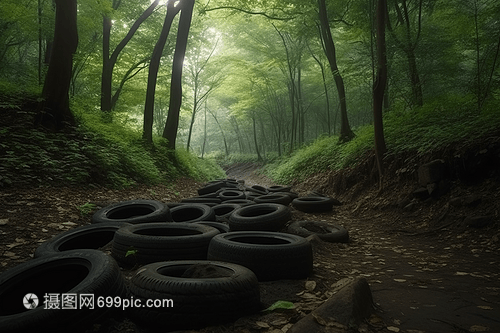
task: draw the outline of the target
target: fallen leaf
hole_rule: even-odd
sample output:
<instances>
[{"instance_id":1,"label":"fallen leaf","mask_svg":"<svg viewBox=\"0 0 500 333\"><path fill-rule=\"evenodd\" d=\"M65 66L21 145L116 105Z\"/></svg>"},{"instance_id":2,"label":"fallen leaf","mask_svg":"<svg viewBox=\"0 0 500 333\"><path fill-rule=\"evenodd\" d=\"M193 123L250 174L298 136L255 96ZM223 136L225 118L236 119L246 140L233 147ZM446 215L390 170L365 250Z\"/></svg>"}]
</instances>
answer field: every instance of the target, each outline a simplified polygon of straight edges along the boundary
<instances>
[{"instance_id":1,"label":"fallen leaf","mask_svg":"<svg viewBox=\"0 0 500 333\"><path fill-rule=\"evenodd\" d=\"M388 329L388 330L392 332L399 332L400 330L398 327L390 326L386 328Z\"/></svg>"},{"instance_id":2,"label":"fallen leaf","mask_svg":"<svg viewBox=\"0 0 500 333\"><path fill-rule=\"evenodd\" d=\"M316 282L314 281L306 281L305 283L305 287L307 290L312 292L316 287Z\"/></svg>"},{"instance_id":3,"label":"fallen leaf","mask_svg":"<svg viewBox=\"0 0 500 333\"><path fill-rule=\"evenodd\" d=\"M464 276L470 274L466 272L457 272L453 275L462 276Z\"/></svg>"},{"instance_id":4,"label":"fallen leaf","mask_svg":"<svg viewBox=\"0 0 500 333\"><path fill-rule=\"evenodd\" d=\"M6 225L8 223L9 219L7 218L5 219L0 219L0 225Z\"/></svg>"},{"instance_id":5,"label":"fallen leaf","mask_svg":"<svg viewBox=\"0 0 500 333\"><path fill-rule=\"evenodd\" d=\"M258 321L254 323L257 325L255 326L262 328L270 328L270 325L264 322Z\"/></svg>"},{"instance_id":6,"label":"fallen leaf","mask_svg":"<svg viewBox=\"0 0 500 333\"><path fill-rule=\"evenodd\" d=\"M489 306L476 306L479 308L486 310L493 310L493 308Z\"/></svg>"},{"instance_id":7,"label":"fallen leaf","mask_svg":"<svg viewBox=\"0 0 500 333\"><path fill-rule=\"evenodd\" d=\"M394 279L394 281L402 283L402 282L406 282L408 280L402 279Z\"/></svg>"},{"instance_id":8,"label":"fallen leaf","mask_svg":"<svg viewBox=\"0 0 500 333\"><path fill-rule=\"evenodd\" d=\"M489 330L489 328L487 327L482 326L478 325L474 325L470 327L469 331L472 332L485 332Z\"/></svg>"}]
</instances>

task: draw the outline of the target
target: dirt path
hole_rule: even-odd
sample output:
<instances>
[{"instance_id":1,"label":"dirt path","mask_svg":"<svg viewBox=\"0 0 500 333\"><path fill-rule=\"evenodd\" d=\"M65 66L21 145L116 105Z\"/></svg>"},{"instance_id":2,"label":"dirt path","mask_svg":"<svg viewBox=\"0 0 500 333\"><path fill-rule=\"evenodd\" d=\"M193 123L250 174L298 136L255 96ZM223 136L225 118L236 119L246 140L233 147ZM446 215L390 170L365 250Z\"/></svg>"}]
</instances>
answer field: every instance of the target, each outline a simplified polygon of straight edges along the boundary
<instances>
[{"instance_id":1,"label":"dirt path","mask_svg":"<svg viewBox=\"0 0 500 333\"><path fill-rule=\"evenodd\" d=\"M392 214L385 215L381 213L368 212L354 217L353 211L354 204L337 207L333 213L317 215L305 214L295 211L294 219L320 220L342 225L349 230L351 241L348 245L323 243L316 246L315 257L315 271L311 278L319 284L330 285L332 281L347 277L363 276L368 280L378 309L377 313L383 320L383 324L372 318L367 329L377 331L420 333L425 332L500 332L500 246L498 228L490 230L493 234L484 229L471 229L459 233L451 227L432 232L410 233L388 230L393 223L386 218L392 218ZM246 179L253 179L248 165L245 169ZM227 175L238 178L238 169L234 169ZM413 221L416 225L427 222L423 216L420 220Z\"/></svg>"},{"instance_id":2,"label":"dirt path","mask_svg":"<svg viewBox=\"0 0 500 333\"><path fill-rule=\"evenodd\" d=\"M414 214L400 221L400 214L389 210L359 209L357 204L347 202L330 213L307 214L292 210L292 220L319 220L346 227L349 231L351 240L348 244L313 242L314 254L314 272L307 280L270 281L260 284L262 301L266 307L279 300L294 301L295 309L256 314L225 325L203 329L203 333L239 332L250 333L282 333L333 295L334 285L343 278L363 276L368 280L377 306L376 314L352 332L405 332L409 333L478 332L500 332L500 235L497 225L480 229L465 228L458 230L450 227L431 232L419 227L428 224L428 216L421 214ZM88 202L103 206L112 202L142 198L171 202L196 195L196 190L203 184L183 179L174 184L151 187L142 186L119 191L100 188L59 188L5 189L0 192L0 273L22 262L29 260L40 243L59 233L90 222L90 215L82 212L81 208ZM262 175L255 173L255 166L243 165L229 170L227 176L246 180L247 184L273 185L271 181ZM91 332L107 333L128 331L143 332L127 319L96 326ZM409 232L395 231L395 226L409 226ZM491 193L492 198L500 202L500 193Z\"/></svg>"}]
</instances>

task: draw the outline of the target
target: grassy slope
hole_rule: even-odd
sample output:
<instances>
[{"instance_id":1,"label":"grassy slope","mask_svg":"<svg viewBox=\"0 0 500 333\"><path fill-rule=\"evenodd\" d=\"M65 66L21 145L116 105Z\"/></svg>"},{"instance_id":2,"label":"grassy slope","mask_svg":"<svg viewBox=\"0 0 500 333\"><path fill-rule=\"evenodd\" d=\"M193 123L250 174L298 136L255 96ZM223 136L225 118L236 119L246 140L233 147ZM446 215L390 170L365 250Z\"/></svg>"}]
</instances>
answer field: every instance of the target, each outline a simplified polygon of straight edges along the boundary
<instances>
[{"instance_id":1,"label":"grassy slope","mask_svg":"<svg viewBox=\"0 0 500 333\"><path fill-rule=\"evenodd\" d=\"M225 172L212 160L200 159L182 150L175 151L176 161L169 159L169 153L160 139L156 140L154 150L144 149L140 133L128 128L119 122L107 123L101 118L100 112L84 112L74 106L74 112L78 121L78 126L58 133L54 133L45 129L33 127L34 108L21 104L27 99L11 98L9 103L0 103L0 186L19 185L32 186L54 184L82 184L96 183L109 186L119 187L132 185L138 183L155 184L167 181L177 177L186 176L202 181L223 177Z\"/></svg>"},{"instance_id":2,"label":"grassy slope","mask_svg":"<svg viewBox=\"0 0 500 333\"><path fill-rule=\"evenodd\" d=\"M481 113L474 111L475 103L463 98L456 98L428 104L421 108L412 111L400 112L392 111L385 114L384 123L385 137L389 155L393 155L409 153L420 154L428 153L441 148L454 142L467 141L472 141L500 128L500 108L496 105L491 104L484 107ZM356 130L356 138L348 143L339 145L337 137L327 137L319 138L311 144L296 151L292 155L282 159L266 167L266 173L278 183L286 184L303 180L316 173L328 170L336 170L355 165L367 151L372 151L374 146L373 125L367 125Z\"/></svg>"}]
</instances>

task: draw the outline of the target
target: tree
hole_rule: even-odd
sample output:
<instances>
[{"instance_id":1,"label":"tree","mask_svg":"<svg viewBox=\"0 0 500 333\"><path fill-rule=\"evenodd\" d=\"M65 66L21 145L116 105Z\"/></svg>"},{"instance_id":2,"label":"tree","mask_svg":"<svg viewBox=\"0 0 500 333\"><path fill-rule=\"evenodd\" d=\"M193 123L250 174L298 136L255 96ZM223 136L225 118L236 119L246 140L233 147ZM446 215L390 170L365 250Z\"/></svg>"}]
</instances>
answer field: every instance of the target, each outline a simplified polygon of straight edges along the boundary
<instances>
[{"instance_id":1,"label":"tree","mask_svg":"<svg viewBox=\"0 0 500 333\"><path fill-rule=\"evenodd\" d=\"M374 122L375 150L378 170L379 172L379 188L382 189L382 183L384 170L383 167L383 157L386 151L386 147L384 135L382 114L383 116L383 111L384 93L387 82L387 76L385 32L385 24L386 4L385 0L378 0L376 12L376 34L377 56L377 73L373 88L373 114Z\"/></svg>"},{"instance_id":2,"label":"tree","mask_svg":"<svg viewBox=\"0 0 500 333\"><path fill-rule=\"evenodd\" d=\"M167 4L167 11L161 33L153 51L150 62L146 94L146 99L144 109L143 138L147 143L152 144L153 139L152 135L153 129L153 119L156 86L161 57L162 57L164 48L170 31L171 26L175 17L181 9L181 5L176 3L175 1L169 1Z\"/></svg>"},{"instance_id":3,"label":"tree","mask_svg":"<svg viewBox=\"0 0 500 333\"><path fill-rule=\"evenodd\" d=\"M44 98L42 112L38 114L36 122L45 125L51 125L58 129L62 128L65 122L74 123L74 118L69 107L69 89L71 80L73 60L73 55L76 51L78 44L77 17L77 0L55 0L56 8L56 16L53 47L51 58L42 94Z\"/></svg>"},{"instance_id":4,"label":"tree","mask_svg":"<svg viewBox=\"0 0 500 333\"><path fill-rule=\"evenodd\" d=\"M117 46L110 56L109 54L110 44L110 35L112 24L111 18L107 15L103 15L103 63L102 70L101 93L101 111L110 111L113 109L122 87L113 95L112 92L112 82L113 70L120 54L139 28L142 23L151 15L156 7L159 3L159 0L155 0L142 14L134 23L127 34ZM112 7L115 11L119 6L122 0L114 0Z\"/></svg>"},{"instance_id":5,"label":"tree","mask_svg":"<svg viewBox=\"0 0 500 333\"><path fill-rule=\"evenodd\" d=\"M409 8L406 0L401 0L401 8L398 0L394 0L394 4L397 20L397 25L401 26L404 31L404 38L399 38L392 27L391 20L387 17L387 28L394 40L398 48L402 50L405 54L407 59L412 96L411 101L412 105L421 106L423 105L423 97L421 81L417 65L417 60L415 52L420 40L422 28L422 14L423 0L418 0L416 5L418 13L417 16L417 21L416 36L413 36L413 32L412 21L410 17L411 12Z\"/></svg>"},{"instance_id":6,"label":"tree","mask_svg":"<svg viewBox=\"0 0 500 333\"><path fill-rule=\"evenodd\" d=\"M339 140L343 143L349 141L355 136L349 125L347 112L346 95L344 81L339 71L337 64L335 45L331 34L328 17L326 4L325 0L318 0L320 28L321 28L321 34L325 49L325 53L328 59L333 77L335 81L340 102L341 122L341 127L339 136Z\"/></svg>"},{"instance_id":7,"label":"tree","mask_svg":"<svg viewBox=\"0 0 500 333\"><path fill-rule=\"evenodd\" d=\"M162 136L168 140L168 144L167 147L173 150L175 149L179 119L180 110L182 101L182 70L186 51L194 4L194 0L182 0L178 5L181 11L181 15L179 21L179 25L174 56L172 68L172 72L170 90L170 99L168 115L164 131Z\"/></svg>"},{"instance_id":8,"label":"tree","mask_svg":"<svg viewBox=\"0 0 500 333\"><path fill-rule=\"evenodd\" d=\"M190 124L186 149L189 151L190 147L192 133L196 115L202 103L207 99L211 92L220 85L222 78L220 74L222 71L222 65L216 69L216 72L207 67L207 66L217 47L218 41L216 41L212 49L206 58L207 59L201 59L202 52L201 48L195 51L197 54L192 57L190 63L189 71L193 92L193 100L192 115Z\"/></svg>"}]
</instances>

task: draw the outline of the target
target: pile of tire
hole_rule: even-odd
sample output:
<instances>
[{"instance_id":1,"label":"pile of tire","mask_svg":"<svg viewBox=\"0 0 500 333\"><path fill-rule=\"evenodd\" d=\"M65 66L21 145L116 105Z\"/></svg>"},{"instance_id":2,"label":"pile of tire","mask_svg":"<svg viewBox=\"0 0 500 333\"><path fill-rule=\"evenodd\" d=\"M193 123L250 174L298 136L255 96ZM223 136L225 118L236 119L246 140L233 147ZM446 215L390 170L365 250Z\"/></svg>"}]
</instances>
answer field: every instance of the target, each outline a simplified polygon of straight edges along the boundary
<instances>
[{"instance_id":1,"label":"pile of tire","mask_svg":"<svg viewBox=\"0 0 500 333\"><path fill-rule=\"evenodd\" d=\"M198 189L198 196L168 203L152 200L136 200L119 202L100 209L92 216L92 224L66 231L43 243L36 250L33 259L0 274L0 332L81 330L105 318L122 316L125 311L119 311L115 300L136 300L143 304L149 300L173 302L159 307L129 306L124 313L140 325L151 328L165 327L168 322L168 330L198 329L205 326L229 321L261 310L259 282L284 279L305 279L311 274L313 267L313 251L310 243L305 237L318 232L324 241L339 242L348 241L347 230L313 221L292 221L292 208L306 212L320 213L331 210L336 201L316 193L301 198L286 186L246 186L243 181L224 179L211 182ZM97 300L106 301L108 306L96 306L76 297L91 294ZM62 306L70 306L74 300L74 311L62 311ZM129 272L135 270L130 280L124 278L122 271ZM59 297L67 296L59 303L53 302Z\"/></svg>"}]
</instances>

